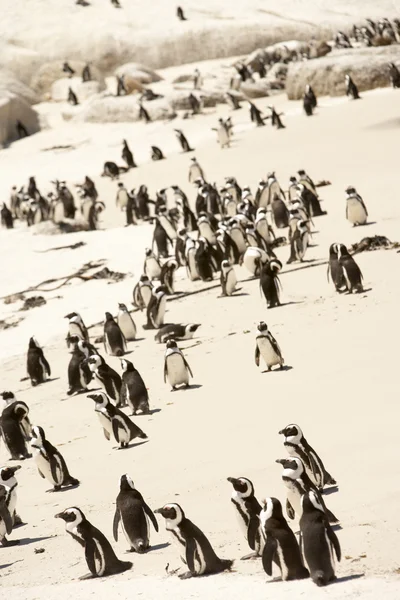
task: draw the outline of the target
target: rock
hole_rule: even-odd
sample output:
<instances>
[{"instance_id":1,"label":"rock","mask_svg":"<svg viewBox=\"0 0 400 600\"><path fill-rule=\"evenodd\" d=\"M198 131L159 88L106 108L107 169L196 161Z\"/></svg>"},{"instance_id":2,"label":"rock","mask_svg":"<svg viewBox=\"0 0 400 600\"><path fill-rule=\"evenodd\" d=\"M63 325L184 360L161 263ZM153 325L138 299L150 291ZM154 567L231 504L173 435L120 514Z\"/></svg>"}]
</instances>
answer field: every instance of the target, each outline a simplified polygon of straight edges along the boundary
<instances>
[{"instance_id":1,"label":"rock","mask_svg":"<svg viewBox=\"0 0 400 600\"><path fill-rule=\"evenodd\" d=\"M63 62L61 59L60 61L56 61L44 63L35 73L32 77L31 82L32 89L43 99L47 99L53 83L63 78L65 74L62 70L63 66ZM68 62L72 69L76 71L76 76L81 78L82 71L86 64L85 62L72 60ZM95 66L90 66L92 80L97 81L103 86L102 89L104 89L104 80L99 70Z\"/></svg>"},{"instance_id":2,"label":"rock","mask_svg":"<svg viewBox=\"0 0 400 600\"><path fill-rule=\"evenodd\" d=\"M18 133L16 128L16 124L19 119L27 129L29 134L33 134L40 130L39 115L24 99L10 92L0 89L0 146L18 139Z\"/></svg>"},{"instance_id":3,"label":"rock","mask_svg":"<svg viewBox=\"0 0 400 600\"><path fill-rule=\"evenodd\" d=\"M71 109L80 108L78 111L73 110L69 112L70 117L79 122L92 122L96 123L115 122L134 122L139 120L139 105L135 98L131 96L124 96L118 97L101 95L96 97L93 97L80 107L71 107ZM164 98L143 103L152 120L157 120L170 119L176 116L174 109ZM68 119L68 112L63 113L64 119L66 113Z\"/></svg>"},{"instance_id":4,"label":"rock","mask_svg":"<svg viewBox=\"0 0 400 600\"><path fill-rule=\"evenodd\" d=\"M29 310L35 307L39 307L47 303L44 297L40 296L33 296L25 300L23 305L20 310L23 311Z\"/></svg>"},{"instance_id":5,"label":"rock","mask_svg":"<svg viewBox=\"0 0 400 600\"><path fill-rule=\"evenodd\" d=\"M18 79L24 84L29 86L33 72L35 72L42 60L43 60L39 53L34 50L17 46L10 42L0 42L0 54L2 64L7 65L7 68L10 72L18 74Z\"/></svg>"},{"instance_id":6,"label":"rock","mask_svg":"<svg viewBox=\"0 0 400 600\"><path fill-rule=\"evenodd\" d=\"M25 299L25 297L23 293L15 293L4 298L4 304L11 304Z\"/></svg>"},{"instance_id":7,"label":"rock","mask_svg":"<svg viewBox=\"0 0 400 600\"><path fill-rule=\"evenodd\" d=\"M264 77L264 79L260 79L254 82L248 81L241 83L240 90L245 97L252 98L259 98L269 96L270 86L268 82Z\"/></svg>"},{"instance_id":8,"label":"rock","mask_svg":"<svg viewBox=\"0 0 400 600\"><path fill-rule=\"evenodd\" d=\"M276 62L268 71L265 80L270 84L273 89L284 89L288 70L288 66L286 63Z\"/></svg>"},{"instance_id":9,"label":"rock","mask_svg":"<svg viewBox=\"0 0 400 600\"><path fill-rule=\"evenodd\" d=\"M70 86L78 98L79 103L83 102L93 95L97 94L105 89L105 85L98 81L94 81L83 82L81 77L74 77L71 78L65 77L54 82L51 87L51 99L56 102L65 101L68 99L68 90Z\"/></svg>"},{"instance_id":10,"label":"rock","mask_svg":"<svg viewBox=\"0 0 400 600\"><path fill-rule=\"evenodd\" d=\"M35 104L39 102L39 98L32 89L20 81L12 72L8 70L2 69L0 72L0 92L7 92L15 95L30 105Z\"/></svg>"},{"instance_id":11,"label":"rock","mask_svg":"<svg viewBox=\"0 0 400 600\"><path fill-rule=\"evenodd\" d=\"M311 59L319 58L325 56L331 52L333 48L329 44L324 41L317 41L311 40L309 47L308 58Z\"/></svg>"},{"instance_id":12,"label":"rock","mask_svg":"<svg viewBox=\"0 0 400 600\"><path fill-rule=\"evenodd\" d=\"M185 83L191 81L193 81L193 73L189 74L183 74L179 75L172 80L172 83L175 84Z\"/></svg>"},{"instance_id":13,"label":"rock","mask_svg":"<svg viewBox=\"0 0 400 600\"><path fill-rule=\"evenodd\" d=\"M203 90L191 90L185 91L175 90L167 93L165 98L174 110L191 110L189 99L190 92L191 93L201 100L203 107L215 107L217 104L226 103L223 91L201 89Z\"/></svg>"},{"instance_id":14,"label":"rock","mask_svg":"<svg viewBox=\"0 0 400 600\"><path fill-rule=\"evenodd\" d=\"M162 80L162 77L155 71L141 64L137 63L127 63L115 69L115 76L127 75L140 82L146 84L158 82Z\"/></svg>"},{"instance_id":15,"label":"rock","mask_svg":"<svg viewBox=\"0 0 400 600\"><path fill-rule=\"evenodd\" d=\"M345 94L345 74L351 74L360 92L379 87L386 87L390 85L388 70L388 62L394 62L400 68L400 45L393 45L389 47L334 50L329 56L299 63L290 63L286 83L286 89L289 100L297 100L303 97L305 85L310 84L317 96L322 95L340 96Z\"/></svg>"}]
</instances>

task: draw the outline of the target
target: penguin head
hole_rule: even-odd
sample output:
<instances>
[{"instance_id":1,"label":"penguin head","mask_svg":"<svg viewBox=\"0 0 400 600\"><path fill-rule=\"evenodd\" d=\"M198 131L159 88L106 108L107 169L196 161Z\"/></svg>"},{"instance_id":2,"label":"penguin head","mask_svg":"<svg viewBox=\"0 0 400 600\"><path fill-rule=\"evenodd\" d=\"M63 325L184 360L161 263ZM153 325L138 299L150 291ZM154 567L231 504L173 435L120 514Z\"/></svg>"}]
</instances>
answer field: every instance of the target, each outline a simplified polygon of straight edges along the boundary
<instances>
[{"instance_id":1,"label":"penguin head","mask_svg":"<svg viewBox=\"0 0 400 600\"><path fill-rule=\"evenodd\" d=\"M42 447L45 440L46 440L45 433L42 427L38 426L34 426L33 428L32 426L32 435L31 446L34 447L38 448Z\"/></svg>"},{"instance_id":2,"label":"penguin head","mask_svg":"<svg viewBox=\"0 0 400 600\"><path fill-rule=\"evenodd\" d=\"M105 315L105 321L108 322L114 321L114 319L112 315L110 314L112 313L106 312Z\"/></svg>"},{"instance_id":3,"label":"penguin head","mask_svg":"<svg viewBox=\"0 0 400 600\"><path fill-rule=\"evenodd\" d=\"M152 250L148 248L147 249L146 247L145 252L146 257L149 257L154 256Z\"/></svg>"},{"instance_id":4,"label":"penguin head","mask_svg":"<svg viewBox=\"0 0 400 600\"><path fill-rule=\"evenodd\" d=\"M334 257L338 257L339 249L339 244L335 243L333 243L329 248L329 256L333 258Z\"/></svg>"},{"instance_id":5,"label":"penguin head","mask_svg":"<svg viewBox=\"0 0 400 600\"><path fill-rule=\"evenodd\" d=\"M347 248L344 244L337 244L338 250L338 257L339 259L344 256L350 256L349 252Z\"/></svg>"},{"instance_id":6,"label":"penguin head","mask_svg":"<svg viewBox=\"0 0 400 600\"><path fill-rule=\"evenodd\" d=\"M186 330L192 333L196 332L197 330L201 325L199 324L188 324L187 326L186 324L185 330Z\"/></svg>"},{"instance_id":7,"label":"penguin head","mask_svg":"<svg viewBox=\"0 0 400 600\"><path fill-rule=\"evenodd\" d=\"M300 443L300 442L303 437L303 433L301 429L298 425L294 424L290 424L280 431L279 432L280 435L284 435L286 440L290 442L291 443L296 444Z\"/></svg>"},{"instance_id":8,"label":"penguin head","mask_svg":"<svg viewBox=\"0 0 400 600\"><path fill-rule=\"evenodd\" d=\"M306 174L305 170L302 169L297 171L298 175L303 176Z\"/></svg>"},{"instance_id":9,"label":"penguin head","mask_svg":"<svg viewBox=\"0 0 400 600\"><path fill-rule=\"evenodd\" d=\"M94 354L85 359L85 360L88 365L90 370L93 372L106 362L104 360L100 355L96 354Z\"/></svg>"},{"instance_id":10,"label":"penguin head","mask_svg":"<svg viewBox=\"0 0 400 600\"><path fill-rule=\"evenodd\" d=\"M283 475L284 476L294 480L300 478L304 472L304 466L300 458L288 458L286 459L278 459L274 462L281 464L284 468Z\"/></svg>"},{"instance_id":11,"label":"penguin head","mask_svg":"<svg viewBox=\"0 0 400 600\"><path fill-rule=\"evenodd\" d=\"M6 467L0 468L0 483L3 483L8 482L9 485L11 480L14 478L15 472L21 468L20 464L15 466L11 467Z\"/></svg>"},{"instance_id":12,"label":"penguin head","mask_svg":"<svg viewBox=\"0 0 400 600\"><path fill-rule=\"evenodd\" d=\"M81 323L82 321L82 320L79 314L75 312L70 312L72 313L68 313L64 318L68 318L71 323L77 323L77 322Z\"/></svg>"},{"instance_id":13,"label":"penguin head","mask_svg":"<svg viewBox=\"0 0 400 600\"><path fill-rule=\"evenodd\" d=\"M273 171L274 172L269 172L267 175L267 180L271 179L275 179L275 172ZM270 106L269 108L271 108Z\"/></svg>"},{"instance_id":14,"label":"penguin head","mask_svg":"<svg viewBox=\"0 0 400 600\"><path fill-rule=\"evenodd\" d=\"M242 477L238 478L228 477L227 479L232 485L234 489L241 498L247 498L254 495L254 487L252 483L249 479Z\"/></svg>"},{"instance_id":15,"label":"penguin head","mask_svg":"<svg viewBox=\"0 0 400 600\"><path fill-rule=\"evenodd\" d=\"M0 395L7 404L7 405L10 404L15 401L15 396L13 392L9 391L3 391L5 392L1 392Z\"/></svg>"},{"instance_id":16,"label":"penguin head","mask_svg":"<svg viewBox=\"0 0 400 600\"><path fill-rule=\"evenodd\" d=\"M281 502L276 498L272 497L268 497L261 502L263 506L260 515L260 520L263 527L264 527L267 520L271 518L278 519L284 519L283 515Z\"/></svg>"},{"instance_id":17,"label":"penguin head","mask_svg":"<svg viewBox=\"0 0 400 600\"><path fill-rule=\"evenodd\" d=\"M100 393L93 394L89 394L87 397L93 400L96 404L95 410L105 408L111 403L107 396L104 392L98 392Z\"/></svg>"},{"instance_id":18,"label":"penguin head","mask_svg":"<svg viewBox=\"0 0 400 600\"><path fill-rule=\"evenodd\" d=\"M140 280L140 282L145 283L150 283L149 277L146 275L141 275Z\"/></svg>"},{"instance_id":19,"label":"penguin head","mask_svg":"<svg viewBox=\"0 0 400 600\"><path fill-rule=\"evenodd\" d=\"M174 348L178 348L177 342L173 339L168 339L166 343L166 348L169 349Z\"/></svg>"},{"instance_id":20,"label":"penguin head","mask_svg":"<svg viewBox=\"0 0 400 600\"><path fill-rule=\"evenodd\" d=\"M319 511L325 514L325 511L317 495L314 491L310 490L310 491L304 494L301 499L302 506L303 512L307 513L308 512L312 512L315 510Z\"/></svg>"},{"instance_id":21,"label":"penguin head","mask_svg":"<svg viewBox=\"0 0 400 600\"><path fill-rule=\"evenodd\" d=\"M257 216L261 216L266 215L266 209L262 207L261 207L257 209Z\"/></svg>"},{"instance_id":22,"label":"penguin head","mask_svg":"<svg viewBox=\"0 0 400 600\"><path fill-rule=\"evenodd\" d=\"M272 272L277 273L282 269L282 265L281 261L275 258L272 258L269 263L269 267Z\"/></svg>"},{"instance_id":23,"label":"penguin head","mask_svg":"<svg viewBox=\"0 0 400 600\"><path fill-rule=\"evenodd\" d=\"M356 192L356 189L352 186L348 186L345 191L348 195L353 194L357 193Z\"/></svg>"},{"instance_id":24,"label":"penguin head","mask_svg":"<svg viewBox=\"0 0 400 600\"><path fill-rule=\"evenodd\" d=\"M175 503L165 505L161 508L154 510L154 513L160 514L174 526L178 526L182 521L185 517L184 511L179 505Z\"/></svg>"},{"instance_id":25,"label":"penguin head","mask_svg":"<svg viewBox=\"0 0 400 600\"><path fill-rule=\"evenodd\" d=\"M262 333L266 333L268 331L268 327L266 323L263 321L262 321L258 324L257 329Z\"/></svg>"},{"instance_id":26,"label":"penguin head","mask_svg":"<svg viewBox=\"0 0 400 600\"><path fill-rule=\"evenodd\" d=\"M125 474L121 476L120 481L120 491L131 491L135 489L134 483L128 474Z\"/></svg>"},{"instance_id":27,"label":"penguin head","mask_svg":"<svg viewBox=\"0 0 400 600\"><path fill-rule=\"evenodd\" d=\"M22 421L22 419L26 417L29 413L29 409L26 403L21 401L14 401L16 402L12 402L8 405L11 407L11 411L17 420Z\"/></svg>"},{"instance_id":28,"label":"penguin head","mask_svg":"<svg viewBox=\"0 0 400 600\"><path fill-rule=\"evenodd\" d=\"M40 346L38 342L37 341L34 336L32 336L29 341L29 348L32 349L36 348L40 348Z\"/></svg>"},{"instance_id":29,"label":"penguin head","mask_svg":"<svg viewBox=\"0 0 400 600\"><path fill-rule=\"evenodd\" d=\"M86 519L84 514L79 508L75 507L65 509L62 513L58 513L53 517L60 518L67 523L73 523L77 526L82 523Z\"/></svg>"},{"instance_id":30,"label":"penguin head","mask_svg":"<svg viewBox=\"0 0 400 600\"><path fill-rule=\"evenodd\" d=\"M126 312L128 312L128 310L126 305L122 303L118 303L118 306L119 310Z\"/></svg>"},{"instance_id":31,"label":"penguin head","mask_svg":"<svg viewBox=\"0 0 400 600\"><path fill-rule=\"evenodd\" d=\"M134 365L129 361L125 359L121 359L121 367L123 371L123 372L134 371L135 371Z\"/></svg>"},{"instance_id":32,"label":"penguin head","mask_svg":"<svg viewBox=\"0 0 400 600\"><path fill-rule=\"evenodd\" d=\"M228 272L226 271L230 270L230 264L228 260L223 260L221 263L221 270L225 272Z\"/></svg>"}]
</instances>

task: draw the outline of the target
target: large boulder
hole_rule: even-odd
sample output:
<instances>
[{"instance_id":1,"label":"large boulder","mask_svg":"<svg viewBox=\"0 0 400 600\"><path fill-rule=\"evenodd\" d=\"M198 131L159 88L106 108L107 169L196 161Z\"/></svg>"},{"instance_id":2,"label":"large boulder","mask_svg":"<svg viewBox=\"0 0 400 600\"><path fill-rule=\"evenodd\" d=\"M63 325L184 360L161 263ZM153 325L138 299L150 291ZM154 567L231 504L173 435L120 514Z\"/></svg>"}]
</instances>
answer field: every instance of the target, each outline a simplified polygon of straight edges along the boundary
<instances>
[{"instance_id":1,"label":"large boulder","mask_svg":"<svg viewBox=\"0 0 400 600\"><path fill-rule=\"evenodd\" d=\"M224 92L217 90L207 90L204 89L200 90L190 90L186 91L176 90L167 93L165 97L174 110L190 110L191 106L189 100L189 94L192 93L199 99L204 107L215 107L217 104L226 103L226 100L224 96Z\"/></svg>"},{"instance_id":2,"label":"large boulder","mask_svg":"<svg viewBox=\"0 0 400 600\"><path fill-rule=\"evenodd\" d=\"M90 97L97 94L105 89L104 83L98 81L94 81L83 82L81 77L74 77L71 78L65 77L54 82L51 87L51 99L58 102L67 100L69 88L71 88L76 95L80 104Z\"/></svg>"},{"instance_id":3,"label":"large boulder","mask_svg":"<svg viewBox=\"0 0 400 600\"><path fill-rule=\"evenodd\" d=\"M245 97L254 99L255 98L260 98L268 96L270 91L271 87L268 81L264 78L253 81L248 80L241 83L240 90Z\"/></svg>"},{"instance_id":4,"label":"large boulder","mask_svg":"<svg viewBox=\"0 0 400 600\"><path fill-rule=\"evenodd\" d=\"M63 65L63 61L54 61L42 64L40 68L33 74L31 81L31 88L43 99L48 99L53 83L63 78L65 74L62 69ZM80 78L86 62L72 60L67 62L76 73L76 76ZM99 82L104 87L104 80L102 75L96 67L90 65L92 80Z\"/></svg>"},{"instance_id":5,"label":"large boulder","mask_svg":"<svg viewBox=\"0 0 400 600\"><path fill-rule=\"evenodd\" d=\"M19 80L11 71L7 70L0 70L0 92L3 90L15 95L22 99L29 104L35 104L39 102L38 96L26 85Z\"/></svg>"},{"instance_id":6,"label":"large boulder","mask_svg":"<svg viewBox=\"0 0 400 600\"><path fill-rule=\"evenodd\" d=\"M350 73L360 91L389 86L388 62L400 63L400 45L393 45L388 47L350 49L336 50L328 56L304 62L290 64L286 81L286 89L289 100L297 100L303 97L305 86L309 83L317 95L324 95L337 96L345 94L345 75Z\"/></svg>"},{"instance_id":7,"label":"large boulder","mask_svg":"<svg viewBox=\"0 0 400 600\"><path fill-rule=\"evenodd\" d=\"M162 80L162 77L158 73L151 69L139 63L129 63L122 65L115 70L115 75L120 76L124 75L129 76L134 79L142 83L146 84L158 82Z\"/></svg>"},{"instance_id":8,"label":"large boulder","mask_svg":"<svg viewBox=\"0 0 400 600\"><path fill-rule=\"evenodd\" d=\"M15 94L0 89L0 147L18 139L16 124L19 119L25 127L30 135L40 130L39 116L33 108L21 97Z\"/></svg>"},{"instance_id":9,"label":"large boulder","mask_svg":"<svg viewBox=\"0 0 400 600\"><path fill-rule=\"evenodd\" d=\"M10 43L0 41L0 49L1 63L7 65L7 69L11 72L17 74L19 81L29 86L31 81L32 73L36 70L43 59L38 52Z\"/></svg>"},{"instance_id":10,"label":"large boulder","mask_svg":"<svg viewBox=\"0 0 400 600\"><path fill-rule=\"evenodd\" d=\"M65 119L72 118L76 121L81 122L103 123L110 122L134 122L139 120L139 105L133 96L123 96L119 97L104 95L99 96L90 98L85 104L80 107L70 107L74 110L69 110L64 111L63 115ZM170 119L176 116L174 109L164 98L143 103L143 105L149 114L152 120L159 120Z\"/></svg>"}]
</instances>

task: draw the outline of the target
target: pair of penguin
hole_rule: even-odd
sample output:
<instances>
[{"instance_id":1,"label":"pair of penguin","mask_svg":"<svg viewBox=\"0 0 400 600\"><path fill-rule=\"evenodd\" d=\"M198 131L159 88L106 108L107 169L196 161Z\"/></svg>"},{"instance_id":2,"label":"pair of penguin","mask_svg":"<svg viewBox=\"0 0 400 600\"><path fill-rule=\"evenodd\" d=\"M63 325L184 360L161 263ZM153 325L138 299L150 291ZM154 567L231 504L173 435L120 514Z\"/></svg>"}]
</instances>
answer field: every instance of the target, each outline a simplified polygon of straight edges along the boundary
<instances>
[{"instance_id":1,"label":"pair of penguin","mask_svg":"<svg viewBox=\"0 0 400 600\"><path fill-rule=\"evenodd\" d=\"M358 293L362 293L363 289L362 281L363 277L362 272L344 244L335 243L330 245L328 268L327 272L328 280L330 275L336 290L339 293L346 290L350 295L354 290Z\"/></svg>"}]
</instances>

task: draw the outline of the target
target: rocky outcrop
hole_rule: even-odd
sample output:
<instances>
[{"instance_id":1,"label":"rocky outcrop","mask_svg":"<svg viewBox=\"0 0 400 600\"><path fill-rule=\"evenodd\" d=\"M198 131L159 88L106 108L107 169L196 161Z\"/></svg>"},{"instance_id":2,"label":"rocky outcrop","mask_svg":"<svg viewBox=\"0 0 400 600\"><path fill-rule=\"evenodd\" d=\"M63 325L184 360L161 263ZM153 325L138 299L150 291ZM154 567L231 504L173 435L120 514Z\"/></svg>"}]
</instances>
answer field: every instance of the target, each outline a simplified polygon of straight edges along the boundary
<instances>
[{"instance_id":1,"label":"rocky outcrop","mask_svg":"<svg viewBox=\"0 0 400 600\"><path fill-rule=\"evenodd\" d=\"M128 76L144 84L156 83L162 80L161 76L156 72L148 67L138 63L128 63L122 65L116 69L115 74L117 76Z\"/></svg>"},{"instance_id":2,"label":"rocky outcrop","mask_svg":"<svg viewBox=\"0 0 400 600\"><path fill-rule=\"evenodd\" d=\"M92 96L97 94L105 89L105 84L98 81L93 81L83 82L80 77L73 77L71 78L65 77L54 82L51 87L51 99L56 102L67 101L69 88L71 88L76 95L80 104Z\"/></svg>"},{"instance_id":3,"label":"rocky outcrop","mask_svg":"<svg viewBox=\"0 0 400 600\"><path fill-rule=\"evenodd\" d=\"M135 122L139 120L139 104L133 96L126 96L118 97L105 95L90 98L84 105L68 108L63 111L63 116L65 120L72 119L79 122L105 123L110 122ZM142 103L149 114L152 120L161 120L174 118L176 114L172 106L164 99Z\"/></svg>"},{"instance_id":4,"label":"rocky outcrop","mask_svg":"<svg viewBox=\"0 0 400 600\"><path fill-rule=\"evenodd\" d=\"M31 81L31 87L38 95L42 99L49 99L51 92L52 85L57 81L64 78L65 74L63 71L63 60L58 61L48 62L41 65L39 69L33 74ZM77 61L73 60L68 62L70 66L76 73L76 78L81 80L81 75L86 63L82 61ZM97 81L100 85L101 89L104 89L104 79L100 72L96 67L90 66L92 80Z\"/></svg>"}]
</instances>

